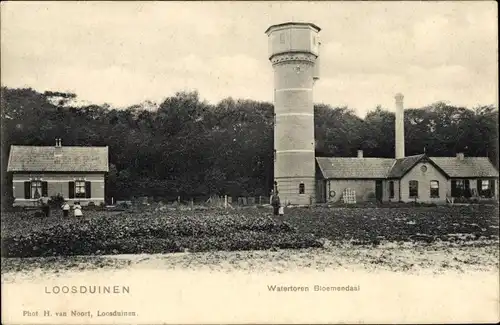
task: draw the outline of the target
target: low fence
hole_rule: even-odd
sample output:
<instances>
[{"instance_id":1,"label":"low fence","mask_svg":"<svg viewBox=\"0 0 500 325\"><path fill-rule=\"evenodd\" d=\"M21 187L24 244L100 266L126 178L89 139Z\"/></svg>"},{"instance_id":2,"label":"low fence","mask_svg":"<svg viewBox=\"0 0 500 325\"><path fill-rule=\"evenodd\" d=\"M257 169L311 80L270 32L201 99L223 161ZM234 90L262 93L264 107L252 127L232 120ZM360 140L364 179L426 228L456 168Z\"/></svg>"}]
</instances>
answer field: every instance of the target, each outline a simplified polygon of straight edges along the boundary
<instances>
[{"instance_id":1,"label":"low fence","mask_svg":"<svg viewBox=\"0 0 500 325\"><path fill-rule=\"evenodd\" d=\"M177 197L176 199L168 198L163 199L146 197L135 198L128 200L115 200L112 198L109 206L125 207L140 206L147 206L156 205L174 208L178 207L189 208L198 208L202 207L211 208L221 208L228 209L240 207L261 206L270 205L270 197L260 196L256 196L234 197L225 195L223 196L199 197Z\"/></svg>"}]
</instances>

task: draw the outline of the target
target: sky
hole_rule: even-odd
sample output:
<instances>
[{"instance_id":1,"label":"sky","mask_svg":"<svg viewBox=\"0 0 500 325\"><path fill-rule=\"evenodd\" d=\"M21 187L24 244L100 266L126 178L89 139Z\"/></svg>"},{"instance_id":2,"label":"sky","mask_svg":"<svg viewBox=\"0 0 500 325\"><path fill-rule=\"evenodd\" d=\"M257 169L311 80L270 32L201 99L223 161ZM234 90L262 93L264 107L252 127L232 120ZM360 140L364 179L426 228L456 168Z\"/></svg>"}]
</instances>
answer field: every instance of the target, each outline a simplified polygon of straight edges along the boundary
<instances>
[{"instance_id":1,"label":"sky","mask_svg":"<svg viewBox=\"0 0 500 325\"><path fill-rule=\"evenodd\" d=\"M394 96L398 91L405 95L405 107L420 107L440 101L471 108L478 105L498 105L498 50L497 3L492 1L442 2L263 2L228 1L220 2L2 2L1 7L1 80L4 87L30 87L39 91L49 90L75 92L80 99L97 104L107 103L114 107L126 107L148 100L159 102L178 91L198 90L201 98L213 103L228 97L273 102L273 70L268 58L266 29L271 25L290 21L311 22L321 27L321 78L314 87L314 102L351 108L360 116L380 105L390 111L394 111Z\"/></svg>"}]
</instances>

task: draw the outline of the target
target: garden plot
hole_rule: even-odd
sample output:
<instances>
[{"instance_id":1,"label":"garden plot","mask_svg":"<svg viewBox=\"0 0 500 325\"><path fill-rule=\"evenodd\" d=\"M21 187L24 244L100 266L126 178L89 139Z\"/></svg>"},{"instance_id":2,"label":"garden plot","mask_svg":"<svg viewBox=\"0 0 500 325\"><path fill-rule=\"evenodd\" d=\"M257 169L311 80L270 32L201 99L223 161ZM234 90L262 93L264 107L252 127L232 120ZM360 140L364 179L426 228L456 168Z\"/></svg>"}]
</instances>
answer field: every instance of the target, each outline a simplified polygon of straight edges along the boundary
<instances>
[{"instance_id":1,"label":"garden plot","mask_svg":"<svg viewBox=\"0 0 500 325\"><path fill-rule=\"evenodd\" d=\"M182 252L229 251L322 248L347 244L351 246L376 246L391 243L403 244L408 243L444 243L444 246L462 245L485 246L498 244L498 210L496 206L464 206L371 208L303 208L287 209L284 219L271 216L270 211L259 209L192 211L137 211L123 212L87 211L85 220L64 219L56 213L48 219L34 218L30 213L2 213L2 256L8 257L64 256L79 255L148 254Z\"/></svg>"},{"instance_id":2,"label":"garden plot","mask_svg":"<svg viewBox=\"0 0 500 325\"><path fill-rule=\"evenodd\" d=\"M251 216L236 214L226 214L218 212L206 213L192 213L176 211L171 213L163 212L139 212L110 215L104 212L82 220L70 219L57 222L53 220L34 219L29 216L11 215L7 223L19 223L19 228L10 225L2 229L3 256L11 257L59 256L82 255L156 253L225 250L225 251L317 247L322 246L312 234L298 232L286 223L261 214Z\"/></svg>"}]
</instances>

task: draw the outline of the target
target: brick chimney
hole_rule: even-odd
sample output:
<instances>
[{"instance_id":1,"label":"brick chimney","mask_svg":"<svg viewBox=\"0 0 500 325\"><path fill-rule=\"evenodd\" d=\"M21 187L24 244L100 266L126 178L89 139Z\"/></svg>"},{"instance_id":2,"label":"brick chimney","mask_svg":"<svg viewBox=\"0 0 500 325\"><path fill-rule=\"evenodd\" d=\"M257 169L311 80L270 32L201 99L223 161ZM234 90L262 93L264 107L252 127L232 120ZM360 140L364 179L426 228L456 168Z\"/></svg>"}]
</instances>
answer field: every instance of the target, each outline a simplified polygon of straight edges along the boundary
<instances>
[{"instance_id":1,"label":"brick chimney","mask_svg":"<svg viewBox=\"0 0 500 325\"><path fill-rule=\"evenodd\" d=\"M464 153L457 153L456 156L458 160L463 160L464 158Z\"/></svg>"},{"instance_id":2,"label":"brick chimney","mask_svg":"<svg viewBox=\"0 0 500 325\"><path fill-rule=\"evenodd\" d=\"M54 154L57 157L62 156L62 142L61 138L56 138L56 142Z\"/></svg>"},{"instance_id":3,"label":"brick chimney","mask_svg":"<svg viewBox=\"0 0 500 325\"><path fill-rule=\"evenodd\" d=\"M363 158L363 150L358 150L357 153L357 157L359 158Z\"/></svg>"},{"instance_id":4,"label":"brick chimney","mask_svg":"<svg viewBox=\"0 0 500 325\"><path fill-rule=\"evenodd\" d=\"M404 127L404 111L403 100L404 96L400 93L395 95L396 112L395 115L395 159L405 158L405 150Z\"/></svg>"}]
</instances>

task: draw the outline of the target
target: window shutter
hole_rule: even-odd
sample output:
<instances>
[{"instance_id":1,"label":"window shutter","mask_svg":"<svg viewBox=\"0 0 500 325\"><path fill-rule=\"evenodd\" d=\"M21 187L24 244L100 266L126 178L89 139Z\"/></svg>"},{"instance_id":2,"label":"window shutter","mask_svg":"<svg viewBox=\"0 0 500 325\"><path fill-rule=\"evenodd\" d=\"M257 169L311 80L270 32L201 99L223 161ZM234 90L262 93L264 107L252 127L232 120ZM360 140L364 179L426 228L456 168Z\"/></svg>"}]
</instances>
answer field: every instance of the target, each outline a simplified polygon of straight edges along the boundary
<instances>
[{"instance_id":1,"label":"window shutter","mask_svg":"<svg viewBox=\"0 0 500 325\"><path fill-rule=\"evenodd\" d=\"M495 185L495 180L490 180L490 197L493 198L495 197L495 190L496 192Z\"/></svg>"},{"instance_id":2,"label":"window shutter","mask_svg":"<svg viewBox=\"0 0 500 325\"><path fill-rule=\"evenodd\" d=\"M482 180L480 179L479 178L476 182L477 188L477 192L478 196L481 196L483 194L482 191Z\"/></svg>"},{"instance_id":3,"label":"window shutter","mask_svg":"<svg viewBox=\"0 0 500 325\"><path fill-rule=\"evenodd\" d=\"M70 199L75 197L75 182L69 182L68 185L69 185L68 190L68 194Z\"/></svg>"},{"instance_id":4,"label":"window shutter","mask_svg":"<svg viewBox=\"0 0 500 325\"><path fill-rule=\"evenodd\" d=\"M31 197L31 182L27 181L25 181L24 184L24 198L26 199L30 199Z\"/></svg>"},{"instance_id":5,"label":"window shutter","mask_svg":"<svg viewBox=\"0 0 500 325\"><path fill-rule=\"evenodd\" d=\"M85 183L85 190L86 198L91 198L91 183L92 182L88 181L86 182Z\"/></svg>"},{"instance_id":6,"label":"window shutter","mask_svg":"<svg viewBox=\"0 0 500 325\"><path fill-rule=\"evenodd\" d=\"M48 195L48 183L45 181L43 181L42 184L42 195L43 197L47 197Z\"/></svg>"}]
</instances>

